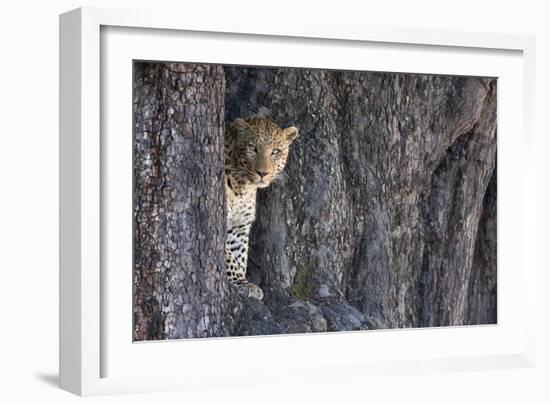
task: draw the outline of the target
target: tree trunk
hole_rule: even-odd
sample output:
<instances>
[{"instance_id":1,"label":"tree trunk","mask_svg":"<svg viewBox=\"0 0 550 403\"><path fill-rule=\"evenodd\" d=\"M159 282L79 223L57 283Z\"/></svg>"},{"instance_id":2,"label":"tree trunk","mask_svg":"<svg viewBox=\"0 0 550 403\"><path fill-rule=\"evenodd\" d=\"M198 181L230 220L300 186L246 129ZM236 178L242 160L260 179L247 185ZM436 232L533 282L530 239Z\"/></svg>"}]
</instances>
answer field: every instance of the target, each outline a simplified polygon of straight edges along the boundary
<instances>
[{"instance_id":1,"label":"tree trunk","mask_svg":"<svg viewBox=\"0 0 550 403\"><path fill-rule=\"evenodd\" d=\"M495 171L496 141L496 83L494 79L360 72L345 72L299 69L226 67L226 120L248 116L266 107L279 125L297 125L302 135L293 146L286 170L289 179L283 187L276 186L259 192L258 217L253 227L249 272L266 291L265 303L286 331L307 331L321 326L318 314L325 318L328 330L455 325L470 323L494 323L497 302L494 297L496 258L495 227L486 220L496 220L493 211L497 199L487 196L485 208L483 203L489 181ZM310 323L300 327L288 316L295 306L311 313Z\"/></svg>"},{"instance_id":2,"label":"tree trunk","mask_svg":"<svg viewBox=\"0 0 550 403\"><path fill-rule=\"evenodd\" d=\"M224 73L221 66L155 63L135 63L134 70L134 305L134 340L151 340L224 335L229 299L224 267L225 207L223 188Z\"/></svg>"}]
</instances>

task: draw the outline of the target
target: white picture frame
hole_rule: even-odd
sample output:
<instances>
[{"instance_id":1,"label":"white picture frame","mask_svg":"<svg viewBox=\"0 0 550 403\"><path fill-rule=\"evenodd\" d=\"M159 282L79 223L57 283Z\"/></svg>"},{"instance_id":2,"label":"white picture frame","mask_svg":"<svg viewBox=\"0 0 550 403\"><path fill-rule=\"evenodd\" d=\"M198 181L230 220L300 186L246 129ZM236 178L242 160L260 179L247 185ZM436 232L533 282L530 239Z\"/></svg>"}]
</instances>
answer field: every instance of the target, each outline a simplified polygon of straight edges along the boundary
<instances>
[{"instance_id":1,"label":"white picture frame","mask_svg":"<svg viewBox=\"0 0 550 403\"><path fill-rule=\"evenodd\" d=\"M535 358L535 318L525 315L516 320L522 312L535 312L535 242L529 242L527 234L535 232L534 198L535 188L534 143L535 41L529 36L359 26L311 20L299 25L287 26L265 20L258 22L237 15L230 19L204 18L182 19L175 13L146 10L127 10L81 7L60 16L60 386L79 395L105 394L279 382L293 382L297 379L344 379L381 373L398 374L533 366ZM127 126L129 115L111 124L106 117L104 96L111 93L124 94L125 79L105 83L101 74L128 74L128 68L116 69L130 58L160 60L174 60L163 49L170 49L185 32L217 34L215 39L252 38L255 43L269 42L274 46L292 42L306 48L314 41L321 41L335 51L347 45L375 44L380 48L393 46L399 51L423 52L428 61L434 58L430 51L448 52L448 64L430 68L421 64L409 68L427 73L484 74L500 68L510 84L510 92L499 90L499 113L522 109L519 113L505 113L499 120L499 325L482 327L354 332L343 334L304 335L145 343L131 343L131 329L124 333L125 315L131 313L131 305L124 311L125 298L116 301L105 288L105 280L112 282L108 288L125 281L125 277L113 277L101 270L106 264L102 248L103 227L101 210L106 197L103 193L109 175L104 146L121 151L125 143L103 138L101 133L112 131L118 125ZM315 357L313 349L338 343L343 337L350 347L366 341L372 346L386 343L386 350L371 351L368 356L340 353L345 359L329 354L320 360ZM442 348L430 354L420 346L416 355L407 353L407 345L448 344L462 339L464 348ZM263 363L252 366L229 351L236 345L252 357L263 354ZM259 51L237 60L244 64L270 64L269 55ZM522 154L521 169L507 169L507 150L519 148ZM501 273L500 268L512 263L521 268L521 278L513 282ZM453 57L466 57L470 52L475 58L488 56L487 67L457 62ZM504 180L522 181L522 192L502 199L501 194L507 195ZM156 48L154 52L138 54L134 47L124 45L141 31L141 49ZM199 56L194 61L227 62L228 55ZM509 71L497 66L501 54L512 54ZM226 368L239 360L239 376L227 376ZM293 362L277 360L283 347L293 355ZM518 215L504 227L515 229L503 234L502 223L514 212ZM381 63L369 62L370 69L389 69ZM166 358L185 353L185 363ZM128 362L112 370L106 362ZM512 297L503 286L520 288ZM140 359L144 367L137 367L131 357ZM128 223L123 220L115 225L123 230ZM513 250L503 247L513 242L519 245ZM114 34L107 44L102 33ZM514 91L518 99L502 98ZM157 371L159 363L164 363L167 371ZM112 108L132 107L122 102ZM344 64L324 67L342 68L351 66ZM390 342L395 346L390 355L387 347ZM522 296L520 304L510 300ZM522 133L516 137L505 133ZM155 368L156 376L147 367Z\"/></svg>"}]
</instances>

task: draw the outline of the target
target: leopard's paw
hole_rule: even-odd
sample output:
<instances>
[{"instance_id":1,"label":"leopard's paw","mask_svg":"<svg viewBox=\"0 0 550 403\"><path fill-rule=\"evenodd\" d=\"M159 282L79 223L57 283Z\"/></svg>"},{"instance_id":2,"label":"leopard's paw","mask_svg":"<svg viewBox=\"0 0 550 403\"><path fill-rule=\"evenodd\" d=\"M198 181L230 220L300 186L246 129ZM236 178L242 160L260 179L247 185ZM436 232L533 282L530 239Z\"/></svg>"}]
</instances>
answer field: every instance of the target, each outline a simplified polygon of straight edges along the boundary
<instances>
[{"instance_id":1,"label":"leopard's paw","mask_svg":"<svg viewBox=\"0 0 550 403\"><path fill-rule=\"evenodd\" d=\"M262 300L264 296L262 289L258 286L252 283L248 282L244 283L242 283L238 285L238 290L240 294L248 297L253 298L260 300Z\"/></svg>"}]
</instances>

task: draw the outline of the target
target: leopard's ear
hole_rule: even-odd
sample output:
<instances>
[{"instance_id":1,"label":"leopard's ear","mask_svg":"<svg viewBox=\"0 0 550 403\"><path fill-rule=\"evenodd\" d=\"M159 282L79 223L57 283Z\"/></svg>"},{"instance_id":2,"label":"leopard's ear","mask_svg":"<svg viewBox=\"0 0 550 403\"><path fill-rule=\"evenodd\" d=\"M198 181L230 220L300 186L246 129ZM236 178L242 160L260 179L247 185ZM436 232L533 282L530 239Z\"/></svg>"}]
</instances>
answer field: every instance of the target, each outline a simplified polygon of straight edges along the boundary
<instances>
[{"instance_id":1,"label":"leopard's ear","mask_svg":"<svg viewBox=\"0 0 550 403\"><path fill-rule=\"evenodd\" d=\"M284 129L284 134L287 141L291 142L297 138L298 137L299 129L293 126L291 126L289 127Z\"/></svg>"},{"instance_id":2,"label":"leopard's ear","mask_svg":"<svg viewBox=\"0 0 550 403\"><path fill-rule=\"evenodd\" d=\"M243 119L242 118L238 118L234 120L233 125L238 129L245 129L249 128L249 124Z\"/></svg>"}]
</instances>

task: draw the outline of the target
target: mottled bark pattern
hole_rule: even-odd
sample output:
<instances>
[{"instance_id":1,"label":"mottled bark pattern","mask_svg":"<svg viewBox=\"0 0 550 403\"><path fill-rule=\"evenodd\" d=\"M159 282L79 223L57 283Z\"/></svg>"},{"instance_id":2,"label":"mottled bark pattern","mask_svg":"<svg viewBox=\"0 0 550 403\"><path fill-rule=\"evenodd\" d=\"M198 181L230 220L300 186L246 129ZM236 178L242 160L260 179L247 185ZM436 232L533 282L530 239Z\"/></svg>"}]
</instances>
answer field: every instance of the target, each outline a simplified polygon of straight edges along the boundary
<instances>
[{"instance_id":1,"label":"mottled bark pattern","mask_svg":"<svg viewBox=\"0 0 550 403\"><path fill-rule=\"evenodd\" d=\"M221 66L188 64L136 63L134 69L134 322L134 340L149 340L215 336L226 335L225 320L228 315L229 299L224 267L225 208L223 189L224 72Z\"/></svg>"},{"instance_id":2,"label":"mottled bark pattern","mask_svg":"<svg viewBox=\"0 0 550 403\"><path fill-rule=\"evenodd\" d=\"M496 198L485 195L491 176L496 176L496 80L460 77L289 69L226 67L226 119L248 116L267 106L277 124L299 126L301 136L293 146L286 170L289 179L284 186L270 188L259 192L258 219L253 227L249 269L250 277L266 290L265 304L285 331L306 331L313 326L289 325L289 312L300 309L309 311L310 322L320 323L316 316L320 312L330 330L494 323L496 312L496 236L494 208Z\"/></svg>"}]
</instances>

